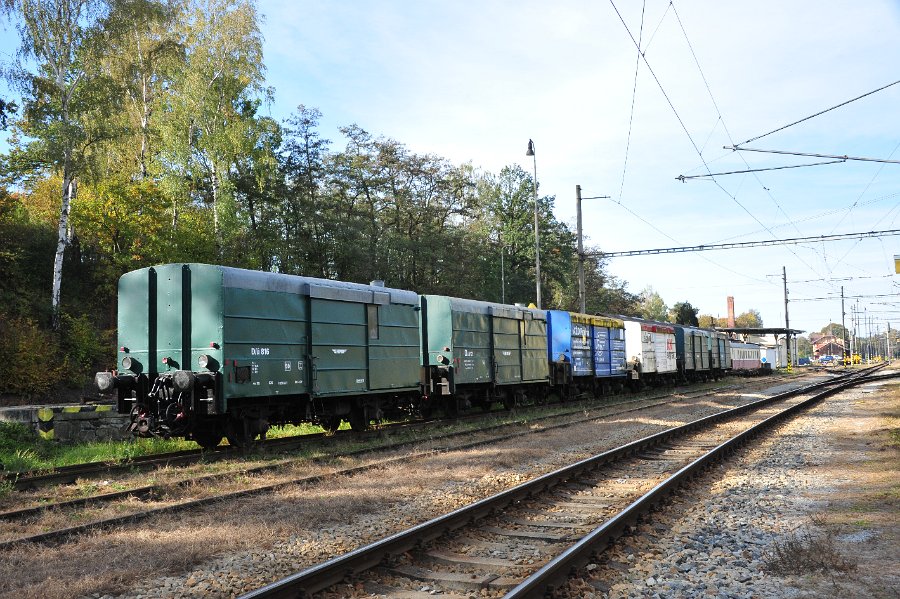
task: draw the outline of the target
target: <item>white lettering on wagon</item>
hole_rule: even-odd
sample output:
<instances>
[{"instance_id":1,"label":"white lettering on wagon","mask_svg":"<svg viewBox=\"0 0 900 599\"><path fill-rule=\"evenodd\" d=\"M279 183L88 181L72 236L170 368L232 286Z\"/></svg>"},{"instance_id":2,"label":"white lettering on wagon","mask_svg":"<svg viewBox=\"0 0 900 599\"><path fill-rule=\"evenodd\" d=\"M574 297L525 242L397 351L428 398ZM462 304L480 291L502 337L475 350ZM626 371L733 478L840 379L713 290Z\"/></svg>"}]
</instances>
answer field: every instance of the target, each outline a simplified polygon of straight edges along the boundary
<instances>
[{"instance_id":1,"label":"white lettering on wagon","mask_svg":"<svg viewBox=\"0 0 900 599\"><path fill-rule=\"evenodd\" d=\"M250 352L252 356L266 356L270 355L270 347L251 347Z\"/></svg>"},{"instance_id":2,"label":"white lettering on wagon","mask_svg":"<svg viewBox=\"0 0 900 599\"><path fill-rule=\"evenodd\" d=\"M337 355L341 355L345 354L348 350L344 348L332 348L332 352Z\"/></svg>"}]
</instances>

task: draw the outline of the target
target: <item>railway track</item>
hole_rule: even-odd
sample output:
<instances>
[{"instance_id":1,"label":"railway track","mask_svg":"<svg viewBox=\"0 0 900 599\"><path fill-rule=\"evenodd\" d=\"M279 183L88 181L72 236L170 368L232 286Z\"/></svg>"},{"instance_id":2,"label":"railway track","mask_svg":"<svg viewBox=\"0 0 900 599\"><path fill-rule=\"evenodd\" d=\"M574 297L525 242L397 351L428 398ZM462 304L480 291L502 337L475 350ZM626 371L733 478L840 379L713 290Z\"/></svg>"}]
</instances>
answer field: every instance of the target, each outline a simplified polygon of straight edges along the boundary
<instances>
[{"instance_id":1,"label":"railway track","mask_svg":"<svg viewBox=\"0 0 900 599\"><path fill-rule=\"evenodd\" d=\"M71 484L79 480L149 471L174 466L185 466L202 462L212 462L245 455L244 451L227 446L222 446L211 450L196 449L142 456L120 461L91 462L58 467L51 470L44 469L21 472L8 472L3 474L3 480L12 485L13 489L19 491L29 490L56 485ZM348 430L342 430L335 433L316 433L259 441L254 449L266 452L287 452L311 443L330 443L338 439L342 440L349 437L360 438L366 434L381 435L428 426L439 420L433 419L420 420L382 425L366 433L358 433ZM599 407L636 403L671 397L671 393L629 399L624 401L600 404L594 399L567 403L571 409L548 416L530 417L530 412L522 411L533 422L578 413L587 405ZM733 389L737 385L728 385L678 395L682 397L691 397ZM485 413L461 416L455 421L480 420L485 418Z\"/></svg>"},{"instance_id":2,"label":"railway track","mask_svg":"<svg viewBox=\"0 0 900 599\"><path fill-rule=\"evenodd\" d=\"M326 596L341 596L358 591L390 597L426 597L438 592L443 596L469 596L545 597L573 571L606 547L629 525L690 478L773 425L831 395L853 385L879 379L866 372L829 385L821 384L767 398L643 438L555 471L303 571L245 595L246 598L305 597L327 589Z\"/></svg>"},{"instance_id":3,"label":"railway track","mask_svg":"<svg viewBox=\"0 0 900 599\"><path fill-rule=\"evenodd\" d=\"M245 477L284 469L301 460L283 460L262 466L218 474L167 484L149 485L122 491L61 502L46 501L32 506L0 513L0 521L8 523L3 535L7 539L0 543L0 549L27 543L59 542L77 534L134 523L156 516L172 514L185 510L222 501L274 492L290 486L318 482L326 478L352 475L367 470L381 468L392 463L414 460L437 453L464 449L535 433L532 429L459 445L448 444L443 447L385 460L377 460L365 466L334 471L327 475L304 476L266 485L184 501L178 501L169 505L146 510L134 511L135 503L122 508L133 512L74 526L35 533L27 531L42 527L39 520L43 513L76 510L136 497L142 500L153 500L175 494L180 490L204 488L238 476ZM610 416L643 410L672 401L668 400L608 412L602 416ZM468 438L474 431L469 430L431 436L444 444L456 438ZM574 425L570 419L554 424L546 424L538 432ZM378 449L396 449L422 442L418 439ZM578 421L598 419L599 414L577 411L581 415ZM476 432L490 432L508 427L510 423L502 423ZM372 447L345 453L342 457L373 452ZM695 394L701 397L712 392L708 390ZM529 425L540 419L528 419ZM545 419L560 418L559 414ZM83 520L83 516L72 519Z\"/></svg>"}]
</instances>

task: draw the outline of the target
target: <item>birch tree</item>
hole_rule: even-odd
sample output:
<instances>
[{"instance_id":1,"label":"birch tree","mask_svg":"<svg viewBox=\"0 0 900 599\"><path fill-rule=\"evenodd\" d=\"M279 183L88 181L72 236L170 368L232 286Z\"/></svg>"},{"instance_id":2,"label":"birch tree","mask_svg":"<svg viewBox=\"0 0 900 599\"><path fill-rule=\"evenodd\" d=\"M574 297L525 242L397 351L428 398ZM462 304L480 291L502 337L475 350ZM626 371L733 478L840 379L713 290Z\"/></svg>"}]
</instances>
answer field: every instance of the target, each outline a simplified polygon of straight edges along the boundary
<instances>
[{"instance_id":1,"label":"birch tree","mask_svg":"<svg viewBox=\"0 0 900 599\"><path fill-rule=\"evenodd\" d=\"M165 159L174 177L170 179L176 202L173 206L173 225L177 226L178 197L194 193L194 199L209 206L212 211L217 246L221 246L222 238L221 224L223 203L231 199L230 171L236 154L243 145L242 140L254 124L247 121L247 104L269 93L263 86L264 70L262 51L262 37L258 27L255 4L250 0L202 0L184 4L179 16L186 53L185 62L176 75L168 96L171 112L166 115Z\"/></svg>"},{"instance_id":2,"label":"birch tree","mask_svg":"<svg viewBox=\"0 0 900 599\"><path fill-rule=\"evenodd\" d=\"M107 77L92 68L104 44L103 20L108 11L108 4L100 0L5 0L1 7L15 19L21 42L17 62L10 71L9 78L22 95L23 113L14 126L21 140L12 152L20 154L14 162L58 173L61 177L60 203L56 249L53 265L51 307L54 329L59 327L60 292L64 257L72 236L69 219L71 205L75 198L79 176L84 173L91 147L109 135L105 128L106 119L113 107L115 95Z\"/></svg>"},{"instance_id":3,"label":"birch tree","mask_svg":"<svg viewBox=\"0 0 900 599\"><path fill-rule=\"evenodd\" d=\"M112 159L122 166L130 167L134 164L142 181L150 175L151 163L159 149L154 147L159 136L159 126L154 123L154 116L164 111L165 89L171 85L173 75L184 62L184 46L175 28L177 9L172 0L111 0L111 9L105 24L110 41L102 58L103 66L121 89L123 97L122 125L128 134L123 143L112 149Z\"/></svg>"}]
</instances>

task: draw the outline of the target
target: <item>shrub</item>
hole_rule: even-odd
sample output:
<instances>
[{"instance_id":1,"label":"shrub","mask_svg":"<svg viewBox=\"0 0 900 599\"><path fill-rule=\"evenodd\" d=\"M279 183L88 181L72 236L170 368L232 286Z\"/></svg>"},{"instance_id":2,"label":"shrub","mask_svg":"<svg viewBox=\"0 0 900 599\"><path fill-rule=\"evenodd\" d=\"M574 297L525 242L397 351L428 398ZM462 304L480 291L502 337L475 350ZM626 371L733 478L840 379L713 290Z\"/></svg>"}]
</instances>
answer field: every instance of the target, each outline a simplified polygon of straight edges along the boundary
<instances>
[{"instance_id":1,"label":"shrub","mask_svg":"<svg viewBox=\"0 0 900 599\"><path fill-rule=\"evenodd\" d=\"M35 443L36 439L35 435L31 428L24 423L16 422L0 421L0 452L14 452L20 450L24 447L29 447Z\"/></svg>"},{"instance_id":2,"label":"shrub","mask_svg":"<svg viewBox=\"0 0 900 599\"><path fill-rule=\"evenodd\" d=\"M58 382L64 367L57 358L56 343L52 335L40 329L34 320L27 318L7 318L5 314L0 314L0 337L3 341L0 345L0 392L19 394L28 396L46 392Z\"/></svg>"},{"instance_id":3,"label":"shrub","mask_svg":"<svg viewBox=\"0 0 900 599\"><path fill-rule=\"evenodd\" d=\"M95 371L97 364L103 360L108 344L104 342L105 335L99 332L84 315L74 316L63 314L61 318L61 346L64 366L63 375L67 383L73 386L81 386L89 382Z\"/></svg>"}]
</instances>

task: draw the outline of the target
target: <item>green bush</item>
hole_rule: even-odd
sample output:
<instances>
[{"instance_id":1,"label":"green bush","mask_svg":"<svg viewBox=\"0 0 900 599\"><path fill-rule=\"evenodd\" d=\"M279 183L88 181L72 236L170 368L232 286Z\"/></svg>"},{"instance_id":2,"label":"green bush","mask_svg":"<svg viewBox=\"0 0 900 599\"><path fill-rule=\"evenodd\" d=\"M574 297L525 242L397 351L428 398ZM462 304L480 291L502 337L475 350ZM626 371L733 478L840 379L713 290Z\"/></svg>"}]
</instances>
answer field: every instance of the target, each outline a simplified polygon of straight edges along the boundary
<instances>
[{"instance_id":1,"label":"green bush","mask_svg":"<svg viewBox=\"0 0 900 599\"><path fill-rule=\"evenodd\" d=\"M64 365L63 375L67 384L77 387L87 384L91 379L96 371L97 365L103 361L109 343L105 342L104 335L96 329L86 316L72 316L64 313L61 318L61 347L63 355L62 361Z\"/></svg>"},{"instance_id":2,"label":"green bush","mask_svg":"<svg viewBox=\"0 0 900 599\"><path fill-rule=\"evenodd\" d=\"M63 371L63 366L57 358L57 342L51 334L41 329L33 319L21 317L17 318L9 318L4 314L0 314L0 357L0 392L29 396L46 392L58 382Z\"/></svg>"},{"instance_id":3,"label":"green bush","mask_svg":"<svg viewBox=\"0 0 900 599\"><path fill-rule=\"evenodd\" d=\"M14 452L26 447L30 447L35 444L36 437L31 428L24 423L16 422L0 421L0 452Z\"/></svg>"}]
</instances>

